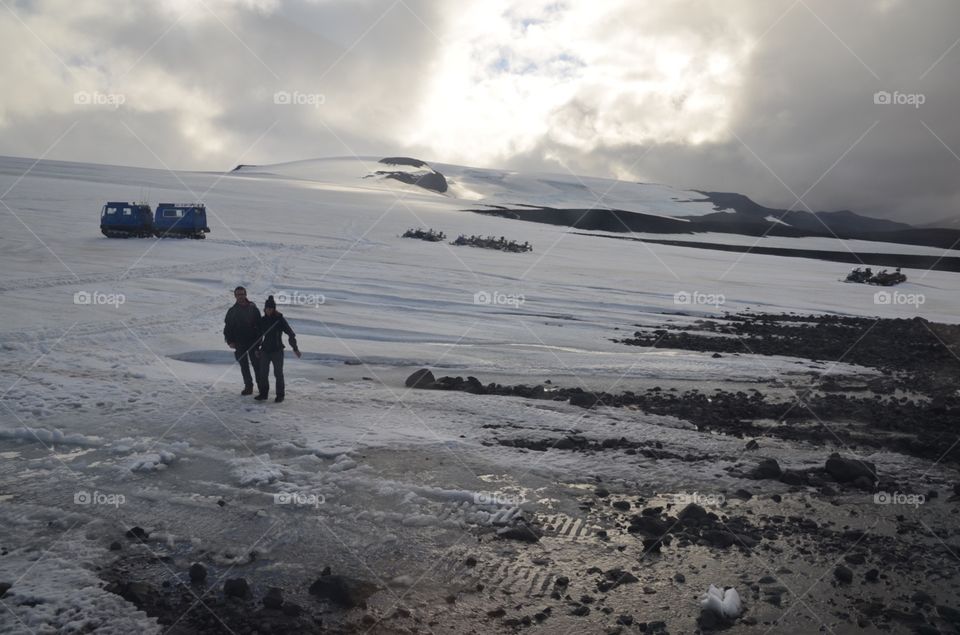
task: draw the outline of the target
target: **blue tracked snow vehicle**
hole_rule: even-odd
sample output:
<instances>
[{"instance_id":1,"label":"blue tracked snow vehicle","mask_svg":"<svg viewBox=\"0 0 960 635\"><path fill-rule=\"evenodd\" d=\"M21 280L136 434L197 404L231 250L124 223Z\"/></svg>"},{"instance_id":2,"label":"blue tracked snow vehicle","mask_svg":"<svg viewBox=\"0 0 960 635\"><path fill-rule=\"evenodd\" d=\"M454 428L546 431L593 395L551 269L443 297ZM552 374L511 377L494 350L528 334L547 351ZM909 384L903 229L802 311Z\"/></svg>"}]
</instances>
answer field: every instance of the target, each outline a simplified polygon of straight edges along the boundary
<instances>
[{"instance_id":1,"label":"blue tracked snow vehicle","mask_svg":"<svg viewBox=\"0 0 960 635\"><path fill-rule=\"evenodd\" d=\"M149 205L145 203L117 202L107 202L102 209L100 227L103 234L110 238L148 237L153 235L154 231L153 220L153 213Z\"/></svg>"},{"instance_id":2,"label":"blue tracked snow vehicle","mask_svg":"<svg viewBox=\"0 0 960 635\"><path fill-rule=\"evenodd\" d=\"M205 207L202 203L188 204L160 203L157 208L154 220L154 232L157 237L167 237L203 239L210 230L208 226Z\"/></svg>"}]
</instances>

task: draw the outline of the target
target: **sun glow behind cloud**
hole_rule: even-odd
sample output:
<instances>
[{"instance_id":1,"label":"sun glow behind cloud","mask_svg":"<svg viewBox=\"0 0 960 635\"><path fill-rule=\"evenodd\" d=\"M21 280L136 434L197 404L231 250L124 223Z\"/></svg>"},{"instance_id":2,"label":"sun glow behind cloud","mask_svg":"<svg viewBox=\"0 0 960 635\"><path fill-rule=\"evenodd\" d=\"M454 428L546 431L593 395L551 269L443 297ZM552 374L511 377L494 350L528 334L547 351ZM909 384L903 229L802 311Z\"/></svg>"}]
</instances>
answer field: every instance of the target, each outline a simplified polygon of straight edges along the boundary
<instances>
[{"instance_id":1,"label":"sun glow behind cloud","mask_svg":"<svg viewBox=\"0 0 960 635\"><path fill-rule=\"evenodd\" d=\"M641 144L645 142L699 144L725 139L741 81L740 69L751 50L747 40L734 41L679 27L668 28L649 7L634 11L628 2L601 12L593 2L552 3L499 0L471 6L458 5L445 32L457 34L442 41L429 86L404 143L428 147L447 160L486 164L530 150L545 137L585 153L600 145Z\"/></svg>"}]
</instances>

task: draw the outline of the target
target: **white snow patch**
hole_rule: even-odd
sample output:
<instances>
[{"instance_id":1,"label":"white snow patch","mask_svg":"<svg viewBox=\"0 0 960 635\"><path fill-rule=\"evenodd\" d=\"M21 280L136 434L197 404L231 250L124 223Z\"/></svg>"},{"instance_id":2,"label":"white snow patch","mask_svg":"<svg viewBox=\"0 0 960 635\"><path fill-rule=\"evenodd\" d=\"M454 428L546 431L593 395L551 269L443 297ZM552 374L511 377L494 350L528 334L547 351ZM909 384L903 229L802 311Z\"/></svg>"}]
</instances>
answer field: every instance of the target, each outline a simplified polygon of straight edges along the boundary
<instances>
[{"instance_id":1,"label":"white snow patch","mask_svg":"<svg viewBox=\"0 0 960 635\"><path fill-rule=\"evenodd\" d=\"M281 466L270 462L270 456L266 454L255 457L231 460L232 472L240 486L263 485L272 483L283 477L284 473Z\"/></svg>"},{"instance_id":2,"label":"white snow patch","mask_svg":"<svg viewBox=\"0 0 960 635\"><path fill-rule=\"evenodd\" d=\"M0 438L15 439L20 439L28 441L38 441L48 444L58 444L77 445L89 447L95 447L102 444L102 438L75 433L66 433L56 428L49 430L42 428L33 428L24 426L6 430L0 430Z\"/></svg>"},{"instance_id":3,"label":"white snow patch","mask_svg":"<svg viewBox=\"0 0 960 635\"><path fill-rule=\"evenodd\" d=\"M157 452L140 454L132 456L128 466L131 472L149 472L162 471L176 459L176 455L167 451L159 451Z\"/></svg>"},{"instance_id":4,"label":"white snow patch","mask_svg":"<svg viewBox=\"0 0 960 635\"><path fill-rule=\"evenodd\" d=\"M713 613L718 617L725 620L733 620L740 616L742 612L742 604L739 595L735 589L731 587L723 590L711 584L709 588L701 600L701 608Z\"/></svg>"}]
</instances>

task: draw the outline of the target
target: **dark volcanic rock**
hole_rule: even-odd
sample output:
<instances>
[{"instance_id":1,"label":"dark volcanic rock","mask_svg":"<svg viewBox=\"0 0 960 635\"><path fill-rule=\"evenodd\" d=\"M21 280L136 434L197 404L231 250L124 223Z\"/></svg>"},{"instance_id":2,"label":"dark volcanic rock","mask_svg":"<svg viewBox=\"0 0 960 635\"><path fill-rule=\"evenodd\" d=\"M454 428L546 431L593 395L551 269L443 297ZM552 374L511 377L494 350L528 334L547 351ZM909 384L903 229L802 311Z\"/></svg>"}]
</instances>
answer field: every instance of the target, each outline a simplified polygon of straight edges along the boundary
<instances>
[{"instance_id":1,"label":"dark volcanic rock","mask_svg":"<svg viewBox=\"0 0 960 635\"><path fill-rule=\"evenodd\" d=\"M653 537L659 537L665 535L671 526L664 520L658 517L643 515L635 515L630 518L630 525L628 529L629 533L641 533Z\"/></svg>"},{"instance_id":2,"label":"dark volcanic rock","mask_svg":"<svg viewBox=\"0 0 960 635\"><path fill-rule=\"evenodd\" d=\"M771 458L767 458L760 461L750 474L751 478L759 480L768 479L776 479L780 478L782 474L782 470L777 461Z\"/></svg>"},{"instance_id":3,"label":"dark volcanic rock","mask_svg":"<svg viewBox=\"0 0 960 635\"><path fill-rule=\"evenodd\" d=\"M575 393L570 396L570 404L576 406L587 409L591 408L598 404L602 405L598 396L592 393L586 392L578 392L580 393Z\"/></svg>"},{"instance_id":4,"label":"dark volcanic rock","mask_svg":"<svg viewBox=\"0 0 960 635\"><path fill-rule=\"evenodd\" d=\"M136 526L128 530L125 534L127 538L136 539L141 541L145 541L148 539L149 535L144 529L138 526Z\"/></svg>"},{"instance_id":5,"label":"dark volcanic rock","mask_svg":"<svg viewBox=\"0 0 960 635\"><path fill-rule=\"evenodd\" d=\"M379 590L376 585L365 581L349 578L345 576L331 574L319 577L309 588L309 593L320 599L325 600L344 608L351 608L364 605L367 599Z\"/></svg>"},{"instance_id":6,"label":"dark volcanic rock","mask_svg":"<svg viewBox=\"0 0 960 635\"><path fill-rule=\"evenodd\" d=\"M604 579L598 583L598 590L604 592L616 588L621 585L635 583L639 581L637 577L631 573L618 568L607 570L603 573Z\"/></svg>"},{"instance_id":7,"label":"dark volcanic rock","mask_svg":"<svg viewBox=\"0 0 960 635\"><path fill-rule=\"evenodd\" d=\"M499 529L496 534L497 538L516 540L532 543L538 542L543 534L542 530L537 526L521 521L510 526Z\"/></svg>"},{"instance_id":8,"label":"dark volcanic rock","mask_svg":"<svg viewBox=\"0 0 960 635\"><path fill-rule=\"evenodd\" d=\"M152 586L143 582L131 581L133 582L118 582L107 585L106 590L119 595L129 602L135 604L138 608L142 608L156 601L160 593Z\"/></svg>"},{"instance_id":9,"label":"dark volcanic rock","mask_svg":"<svg viewBox=\"0 0 960 635\"><path fill-rule=\"evenodd\" d=\"M678 518L684 525L699 524L709 519L709 515L703 507L695 503L691 503L678 513Z\"/></svg>"},{"instance_id":10,"label":"dark volcanic rock","mask_svg":"<svg viewBox=\"0 0 960 635\"><path fill-rule=\"evenodd\" d=\"M262 601L264 606L269 609L277 610L282 608L283 602L282 589L278 587L270 587L268 590Z\"/></svg>"},{"instance_id":11,"label":"dark volcanic rock","mask_svg":"<svg viewBox=\"0 0 960 635\"><path fill-rule=\"evenodd\" d=\"M243 599L250 597L250 590L248 582L243 578L233 578L225 581L223 589L224 589L224 594L228 597L233 597Z\"/></svg>"},{"instance_id":12,"label":"dark volcanic rock","mask_svg":"<svg viewBox=\"0 0 960 635\"><path fill-rule=\"evenodd\" d=\"M825 468L832 478L838 482L845 483L856 481L859 477L865 477L871 484L877 480L877 473L874 463L842 457L838 454L834 454L826 461Z\"/></svg>"},{"instance_id":13,"label":"dark volcanic rock","mask_svg":"<svg viewBox=\"0 0 960 635\"><path fill-rule=\"evenodd\" d=\"M735 536L727 530L719 529L711 529L702 532L701 535L702 539L709 544L716 547L725 548L732 546L737 540Z\"/></svg>"},{"instance_id":14,"label":"dark volcanic rock","mask_svg":"<svg viewBox=\"0 0 960 635\"><path fill-rule=\"evenodd\" d=\"M413 173L402 171L395 171L379 170L374 172L375 175L391 178L412 185L417 185L426 189L442 193L447 191L448 184L443 174L434 170L426 163L420 160L407 157L388 157L380 160L384 165L405 166L426 170L425 172Z\"/></svg>"},{"instance_id":15,"label":"dark volcanic rock","mask_svg":"<svg viewBox=\"0 0 960 635\"><path fill-rule=\"evenodd\" d=\"M853 578L853 574L851 570L845 566L839 564L834 570L834 577L842 583L848 584L852 582Z\"/></svg>"},{"instance_id":16,"label":"dark volcanic rock","mask_svg":"<svg viewBox=\"0 0 960 635\"><path fill-rule=\"evenodd\" d=\"M193 563L189 569L189 577L192 583L198 584L204 582L207 577L207 569L202 563Z\"/></svg>"},{"instance_id":17,"label":"dark volcanic rock","mask_svg":"<svg viewBox=\"0 0 960 635\"><path fill-rule=\"evenodd\" d=\"M404 385L409 388L431 388L436 381L432 372L427 367L416 371L407 378Z\"/></svg>"}]
</instances>

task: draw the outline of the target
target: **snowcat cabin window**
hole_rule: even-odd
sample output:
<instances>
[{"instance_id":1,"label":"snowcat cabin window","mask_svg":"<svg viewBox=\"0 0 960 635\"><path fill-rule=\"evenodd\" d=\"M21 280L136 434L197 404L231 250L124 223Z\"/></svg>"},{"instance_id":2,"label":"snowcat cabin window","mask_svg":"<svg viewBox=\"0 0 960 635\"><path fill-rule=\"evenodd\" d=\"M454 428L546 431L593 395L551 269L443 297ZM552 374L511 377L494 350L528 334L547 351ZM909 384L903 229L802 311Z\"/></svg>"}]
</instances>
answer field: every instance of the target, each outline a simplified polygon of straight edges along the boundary
<instances>
[{"instance_id":1,"label":"snowcat cabin window","mask_svg":"<svg viewBox=\"0 0 960 635\"><path fill-rule=\"evenodd\" d=\"M124 207L122 213L123 216L131 216L132 214L132 209L129 207Z\"/></svg>"},{"instance_id":2,"label":"snowcat cabin window","mask_svg":"<svg viewBox=\"0 0 960 635\"><path fill-rule=\"evenodd\" d=\"M114 215L117 213L117 209L113 207L105 206L104 206L103 210L102 215Z\"/></svg>"},{"instance_id":3,"label":"snowcat cabin window","mask_svg":"<svg viewBox=\"0 0 960 635\"><path fill-rule=\"evenodd\" d=\"M163 213L163 218L179 218L183 217L183 209L165 209Z\"/></svg>"}]
</instances>

